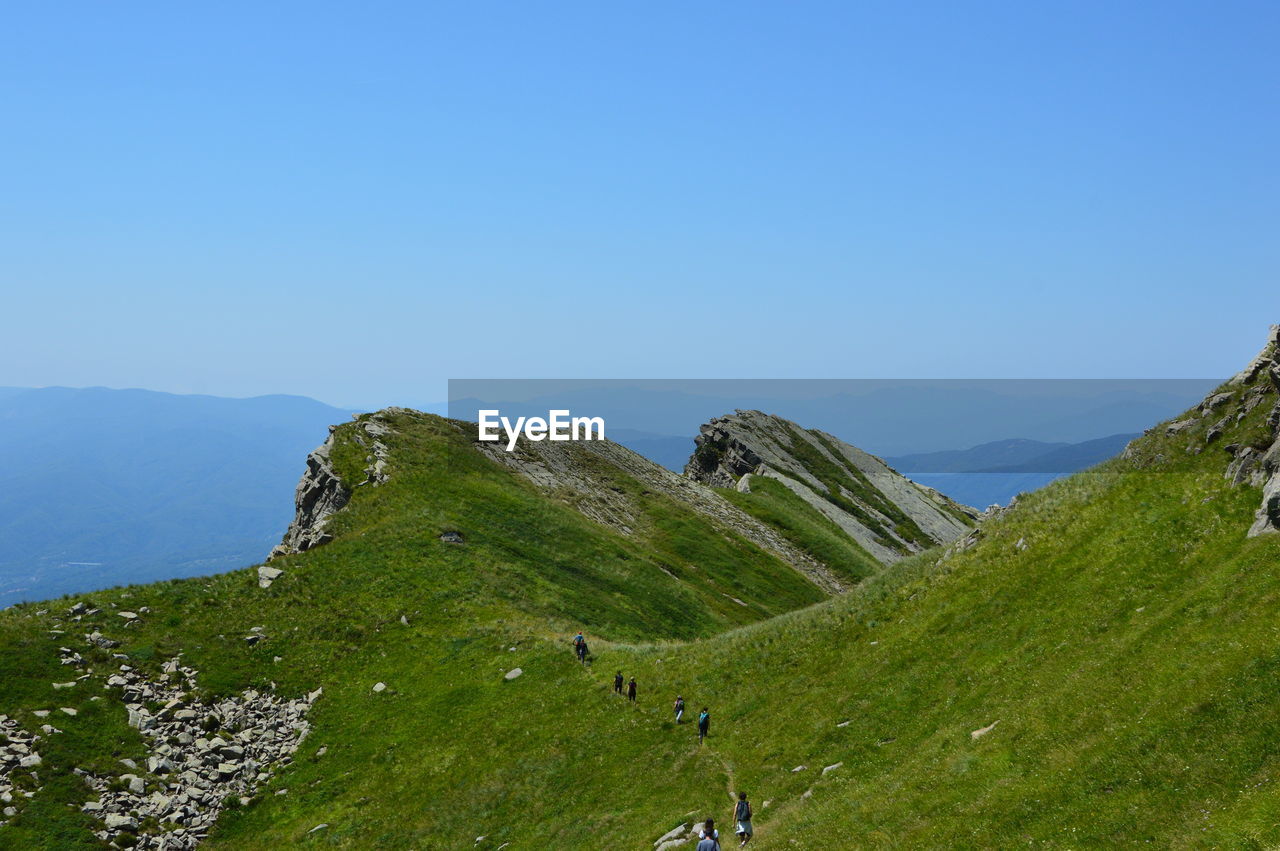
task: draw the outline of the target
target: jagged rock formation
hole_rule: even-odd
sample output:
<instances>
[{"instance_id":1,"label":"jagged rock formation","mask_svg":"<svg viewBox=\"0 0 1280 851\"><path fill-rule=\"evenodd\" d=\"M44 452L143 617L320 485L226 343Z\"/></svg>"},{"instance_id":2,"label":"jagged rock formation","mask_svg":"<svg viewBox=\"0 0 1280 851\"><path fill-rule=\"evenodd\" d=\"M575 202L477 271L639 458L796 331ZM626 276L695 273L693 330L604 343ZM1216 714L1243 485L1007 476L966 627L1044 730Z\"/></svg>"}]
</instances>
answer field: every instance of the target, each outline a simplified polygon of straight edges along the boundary
<instances>
[{"instance_id":1,"label":"jagged rock formation","mask_svg":"<svg viewBox=\"0 0 1280 851\"><path fill-rule=\"evenodd\" d=\"M333 537L324 530L329 518L346 506L351 496L351 491L333 468L331 458L337 426L330 426L329 435L325 442L308 456L307 469L297 487L295 495L295 515L281 543L272 550L268 559L305 551L328 542ZM376 413L356 416L356 431L351 437L357 444L367 449L365 479L356 485L380 485L389 480L389 448L381 439L393 433L386 417L407 412L404 408L390 407ZM260 586L266 589L279 574L263 576L260 572Z\"/></svg>"},{"instance_id":2,"label":"jagged rock formation","mask_svg":"<svg viewBox=\"0 0 1280 851\"><path fill-rule=\"evenodd\" d=\"M520 441L512 453L492 442L475 442L476 448L497 462L518 472L542 490L567 498L574 507L589 518L626 534L633 534L639 512L626 494L601 479L598 468L602 462L639 481L646 487L669 496L722 527L733 531L780 557L826 592L834 594L846 590L846 586L829 567L793 545L772 529L733 505L709 488L674 473L627 448L608 440L570 442Z\"/></svg>"},{"instance_id":3,"label":"jagged rock formation","mask_svg":"<svg viewBox=\"0 0 1280 851\"><path fill-rule=\"evenodd\" d=\"M1262 502L1248 531L1249 536L1280 532L1280 402L1275 402L1266 420L1270 445L1231 445L1226 447L1232 458L1225 475L1239 485L1246 482L1262 488ZM1236 407L1211 427L1206 437L1206 443L1215 439L1233 416L1238 421L1263 402L1272 399L1280 390L1280 325L1271 325L1267 343L1257 357L1228 383L1228 387L1245 388ZM1235 397L1233 391L1212 396L1201 405L1201 416L1205 417Z\"/></svg>"},{"instance_id":4,"label":"jagged rock formation","mask_svg":"<svg viewBox=\"0 0 1280 851\"><path fill-rule=\"evenodd\" d=\"M951 542L970 531L979 512L950 500L933 489L918 485L892 470L883 461L828 434L803 428L782 418L755 411L738 411L705 424L696 440L697 449L684 470L687 478L715 487L749 489L751 475L775 479L836 524L878 560L888 563L935 545Z\"/></svg>"},{"instance_id":5,"label":"jagged rock formation","mask_svg":"<svg viewBox=\"0 0 1280 851\"><path fill-rule=\"evenodd\" d=\"M332 537L323 530L328 518L346 505L350 498L350 492L332 467L330 458L336 426L330 426L330 437L307 457L307 468L298 485L295 494L295 517L288 528L282 542L273 549L269 558L306 551L329 541Z\"/></svg>"}]
</instances>

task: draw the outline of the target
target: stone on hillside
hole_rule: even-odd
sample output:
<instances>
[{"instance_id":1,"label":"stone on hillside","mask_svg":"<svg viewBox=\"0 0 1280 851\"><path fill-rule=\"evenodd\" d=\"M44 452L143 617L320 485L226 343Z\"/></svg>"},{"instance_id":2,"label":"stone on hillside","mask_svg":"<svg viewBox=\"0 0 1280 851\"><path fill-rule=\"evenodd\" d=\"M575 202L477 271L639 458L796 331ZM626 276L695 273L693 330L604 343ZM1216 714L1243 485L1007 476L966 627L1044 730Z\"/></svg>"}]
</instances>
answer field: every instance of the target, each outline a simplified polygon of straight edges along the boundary
<instances>
[{"instance_id":1,"label":"stone on hillside","mask_svg":"<svg viewBox=\"0 0 1280 851\"><path fill-rule=\"evenodd\" d=\"M971 732L971 738L975 740L984 736L993 731L1000 722L1001 721L997 720L989 725Z\"/></svg>"},{"instance_id":2,"label":"stone on hillside","mask_svg":"<svg viewBox=\"0 0 1280 851\"><path fill-rule=\"evenodd\" d=\"M522 675L523 672L521 668L514 668L506 673L504 676L504 680L510 681L515 679Z\"/></svg>"},{"instance_id":3,"label":"stone on hillside","mask_svg":"<svg viewBox=\"0 0 1280 851\"><path fill-rule=\"evenodd\" d=\"M114 813L110 813L104 818L104 822L109 830L127 830L132 831L137 829L139 825L138 820L130 816Z\"/></svg>"},{"instance_id":4,"label":"stone on hillside","mask_svg":"<svg viewBox=\"0 0 1280 851\"><path fill-rule=\"evenodd\" d=\"M830 772L838 769L843 766L843 761L827 766L822 769L822 774L825 775Z\"/></svg>"},{"instance_id":5,"label":"stone on hillside","mask_svg":"<svg viewBox=\"0 0 1280 851\"><path fill-rule=\"evenodd\" d=\"M669 831L658 838L654 843L656 847L663 843L676 838L684 836L689 830L690 824L686 822Z\"/></svg>"},{"instance_id":6,"label":"stone on hillside","mask_svg":"<svg viewBox=\"0 0 1280 851\"><path fill-rule=\"evenodd\" d=\"M372 687L372 691L376 693L380 693L386 690L387 686L384 682L378 682Z\"/></svg>"},{"instance_id":7,"label":"stone on hillside","mask_svg":"<svg viewBox=\"0 0 1280 851\"><path fill-rule=\"evenodd\" d=\"M329 825L326 823L320 823L315 826L308 831L308 833L315 833L322 830L326 829Z\"/></svg>"},{"instance_id":8,"label":"stone on hillside","mask_svg":"<svg viewBox=\"0 0 1280 851\"><path fill-rule=\"evenodd\" d=\"M137 613L132 611L118 611L118 616L126 620L135 620L139 617Z\"/></svg>"},{"instance_id":9,"label":"stone on hillside","mask_svg":"<svg viewBox=\"0 0 1280 851\"><path fill-rule=\"evenodd\" d=\"M69 707L60 707L60 711L69 716L75 716L79 713L75 708Z\"/></svg>"},{"instance_id":10,"label":"stone on hillside","mask_svg":"<svg viewBox=\"0 0 1280 851\"><path fill-rule=\"evenodd\" d=\"M264 565L257 568L259 584L259 588L269 588L273 581L283 575L284 570L277 568Z\"/></svg>"},{"instance_id":11,"label":"stone on hillside","mask_svg":"<svg viewBox=\"0 0 1280 851\"><path fill-rule=\"evenodd\" d=\"M460 532L454 531L446 531L439 536L439 539L443 542L448 543L459 544L464 543L464 537Z\"/></svg>"},{"instance_id":12,"label":"stone on hillside","mask_svg":"<svg viewBox=\"0 0 1280 851\"><path fill-rule=\"evenodd\" d=\"M751 477L751 473L744 473L738 481L735 489L740 493L748 494L751 493L751 487L750 483Z\"/></svg>"},{"instance_id":13,"label":"stone on hillside","mask_svg":"<svg viewBox=\"0 0 1280 851\"><path fill-rule=\"evenodd\" d=\"M807 765L799 765L792 769L790 773L796 773L801 772L807 770Z\"/></svg>"},{"instance_id":14,"label":"stone on hillside","mask_svg":"<svg viewBox=\"0 0 1280 851\"><path fill-rule=\"evenodd\" d=\"M1215 410L1233 399L1233 394L1229 392L1224 392L1208 397L1200 406L1200 410L1204 412Z\"/></svg>"}]
</instances>

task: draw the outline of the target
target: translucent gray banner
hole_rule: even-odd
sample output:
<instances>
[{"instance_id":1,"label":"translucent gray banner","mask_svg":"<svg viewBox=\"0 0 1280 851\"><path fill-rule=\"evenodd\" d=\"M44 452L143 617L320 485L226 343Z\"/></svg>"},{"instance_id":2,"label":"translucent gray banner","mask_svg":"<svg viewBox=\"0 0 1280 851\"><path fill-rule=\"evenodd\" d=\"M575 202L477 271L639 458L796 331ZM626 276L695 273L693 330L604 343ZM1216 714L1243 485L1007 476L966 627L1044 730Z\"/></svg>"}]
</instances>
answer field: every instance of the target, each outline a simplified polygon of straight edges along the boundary
<instances>
[{"instance_id":1,"label":"translucent gray banner","mask_svg":"<svg viewBox=\"0 0 1280 851\"><path fill-rule=\"evenodd\" d=\"M532 418L535 424L559 417L567 433L573 418L603 420L605 436L673 470L682 471L694 449L694 438L704 423L737 410L758 410L790 420L803 428L821 430L880 457L906 476L970 505L1005 504L1016 493L1030 490L1118 454L1133 437L1195 405L1221 381L1217 379L969 379L958 380L888 379L454 379L449 382L448 416L478 423L484 410L494 433L505 433L497 417L506 417L509 425Z\"/></svg>"}]
</instances>

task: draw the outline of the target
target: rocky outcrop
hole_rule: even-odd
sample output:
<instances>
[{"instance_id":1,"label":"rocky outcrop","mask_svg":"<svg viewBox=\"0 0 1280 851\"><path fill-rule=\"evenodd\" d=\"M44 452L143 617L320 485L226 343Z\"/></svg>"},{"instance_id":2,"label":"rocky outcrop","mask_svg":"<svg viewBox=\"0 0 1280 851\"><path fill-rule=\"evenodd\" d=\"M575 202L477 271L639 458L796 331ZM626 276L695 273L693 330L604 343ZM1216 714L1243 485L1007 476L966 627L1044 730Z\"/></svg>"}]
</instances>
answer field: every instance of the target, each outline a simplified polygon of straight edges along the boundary
<instances>
[{"instance_id":1,"label":"rocky outcrop","mask_svg":"<svg viewBox=\"0 0 1280 851\"><path fill-rule=\"evenodd\" d=\"M1211 395L1200 407L1200 417L1223 415L1206 433L1205 443L1211 442L1233 423L1239 423L1255 409L1270 401L1272 406L1265 421L1265 437L1261 440L1229 444L1224 447L1231 457L1225 475L1233 484L1254 486L1262 488L1262 500L1247 534L1251 536L1280 533L1280 402L1274 401L1280 390L1280 325L1272 325L1266 345L1250 364L1226 384L1230 391Z\"/></svg>"},{"instance_id":2,"label":"rocky outcrop","mask_svg":"<svg viewBox=\"0 0 1280 851\"><path fill-rule=\"evenodd\" d=\"M337 426L331 426L329 438L307 457L307 468L295 491L295 517L288 528L282 542L273 549L269 558L302 552L328 542L332 537L324 531L328 519L347 504L351 494L331 465L331 455Z\"/></svg>"},{"instance_id":3,"label":"rocky outcrop","mask_svg":"<svg viewBox=\"0 0 1280 851\"><path fill-rule=\"evenodd\" d=\"M16 720L0 714L0 825L5 825L38 790L40 781L39 774L42 759L35 747L41 736L23 729Z\"/></svg>"},{"instance_id":4,"label":"rocky outcrop","mask_svg":"<svg viewBox=\"0 0 1280 851\"><path fill-rule=\"evenodd\" d=\"M367 450L365 476L356 486L383 484L390 479L390 450L384 439L394 433L388 418L410 412L405 408L390 407L372 414L358 415L354 423L343 426L330 426L329 435L325 442L307 457L307 468L298 485L295 494L295 515L281 543L272 550L268 559L305 551L328 542L332 537L325 529L329 519L349 503L352 492L333 468L331 456L341 429L344 438ZM266 589L277 576L260 576L260 585Z\"/></svg>"},{"instance_id":5,"label":"rocky outcrop","mask_svg":"<svg viewBox=\"0 0 1280 851\"><path fill-rule=\"evenodd\" d=\"M145 765L122 759L119 773L105 774L73 769L98 795L81 807L101 823L96 837L115 846L154 849L193 849L205 838L224 807L236 804L245 805L280 765L287 764L310 730L306 714L322 692L318 689L301 699L285 699L274 694L251 689L238 695L205 701L195 698L197 670L182 664L180 655L164 663L157 678L152 678L122 660L128 658L115 653L119 668L106 679L104 687L121 698L131 726L138 730L147 742L148 756ZM80 653L65 647L59 650L63 664L87 670L82 679L94 676Z\"/></svg>"},{"instance_id":6,"label":"rocky outcrop","mask_svg":"<svg viewBox=\"0 0 1280 851\"><path fill-rule=\"evenodd\" d=\"M694 453L684 471L687 478L713 487L749 489L752 475L776 480L828 518L876 558L886 564L935 545L948 543L970 532L979 512L950 500L935 490L913 483L887 466L883 461L828 434L803 428L784 419L757 411L739 411L702 425Z\"/></svg>"}]
</instances>

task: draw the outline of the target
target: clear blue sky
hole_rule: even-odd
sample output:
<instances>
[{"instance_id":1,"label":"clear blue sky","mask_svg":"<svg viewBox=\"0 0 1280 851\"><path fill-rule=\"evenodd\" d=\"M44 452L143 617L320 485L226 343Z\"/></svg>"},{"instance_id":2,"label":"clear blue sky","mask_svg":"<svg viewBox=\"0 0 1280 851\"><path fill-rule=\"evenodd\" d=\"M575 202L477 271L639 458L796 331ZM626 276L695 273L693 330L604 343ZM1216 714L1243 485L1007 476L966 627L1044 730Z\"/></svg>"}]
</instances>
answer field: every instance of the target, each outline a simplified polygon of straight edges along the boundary
<instances>
[{"instance_id":1,"label":"clear blue sky","mask_svg":"<svg viewBox=\"0 0 1280 851\"><path fill-rule=\"evenodd\" d=\"M1267 324L1280 321L1280 6L1275 3L1107 3L218 3L10 4L0 34L0 281L4 292L0 384L132 386L233 396L285 391L358 406L443 399L445 378L466 376L859 377L1198 377L1231 374L1261 346Z\"/></svg>"}]
</instances>

